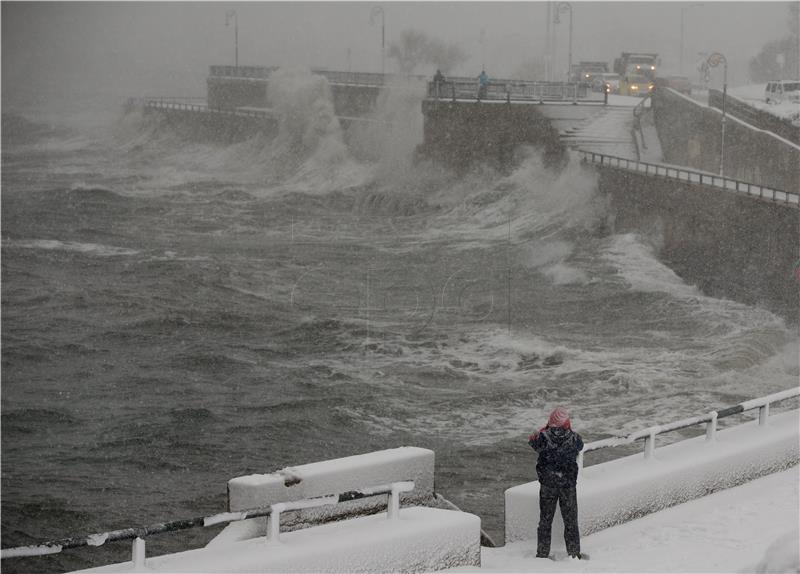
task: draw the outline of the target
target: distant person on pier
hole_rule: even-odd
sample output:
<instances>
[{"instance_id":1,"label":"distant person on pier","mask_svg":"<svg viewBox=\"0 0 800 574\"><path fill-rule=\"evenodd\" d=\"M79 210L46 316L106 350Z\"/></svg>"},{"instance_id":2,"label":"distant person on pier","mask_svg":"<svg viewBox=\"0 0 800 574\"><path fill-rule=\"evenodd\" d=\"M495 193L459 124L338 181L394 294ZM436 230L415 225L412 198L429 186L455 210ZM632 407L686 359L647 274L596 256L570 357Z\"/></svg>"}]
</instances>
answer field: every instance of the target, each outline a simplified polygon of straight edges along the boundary
<instances>
[{"instance_id":1,"label":"distant person on pier","mask_svg":"<svg viewBox=\"0 0 800 574\"><path fill-rule=\"evenodd\" d=\"M445 78L440 69L437 69L435 74L433 78L434 89L435 95L437 98L441 95L440 93L444 83Z\"/></svg>"},{"instance_id":2,"label":"distant person on pier","mask_svg":"<svg viewBox=\"0 0 800 574\"><path fill-rule=\"evenodd\" d=\"M578 472L577 460L578 454L583 448L582 436L572 430L568 411L562 407L557 407L550 415L547 424L529 437L529 444L538 454L536 469L540 485L539 501L540 507L540 517L537 534L537 557L544 558L549 557L551 540L552 523L557 503L559 504L565 527L564 534L567 551L570 557L581 558L576 487Z\"/></svg>"},{"instance_id":3,"label":"distant person on pier","mask_svg":"<svg viewBox=\"0 0 800 574\"><path fill-rule=\"evenodd\" d=\"M478 87L478 100L486 97L489 81L489 77L483 69L478 77L479 86Z\"/></svg>"}]
</instances>

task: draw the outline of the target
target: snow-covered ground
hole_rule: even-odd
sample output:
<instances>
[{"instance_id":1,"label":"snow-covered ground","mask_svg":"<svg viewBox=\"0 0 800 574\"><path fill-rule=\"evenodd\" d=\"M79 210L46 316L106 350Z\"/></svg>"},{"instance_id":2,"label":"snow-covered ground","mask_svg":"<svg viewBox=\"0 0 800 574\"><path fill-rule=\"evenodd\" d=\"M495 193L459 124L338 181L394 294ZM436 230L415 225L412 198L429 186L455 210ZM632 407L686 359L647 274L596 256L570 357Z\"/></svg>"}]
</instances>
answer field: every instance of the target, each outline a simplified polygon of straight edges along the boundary
<instances>
[{"instance_id":1,"label":"snow-covered ground","mask_svg":"<svg viewBox=\"0 0 800 574\"><path fill-rule=\"evenodd\" d=\"M765 111L782 118L791 121L796 125L800 125L800 102L794 102L784 101L778 104L768 103L765 100L765 90L766 84L754 84L732 88L729 88L728 93L732 96L744 101L757 109Z\"/></svg>"},{"instance_id":2,"label":"snow-covered ground","mask_svg":"<svg viewBox=\"0 0 800 574\"><path fill-rule=\"evenodd\" d=\"M740 486L712 494L585 537L581 541L582 551L590 556L589 561L562 558L557 561L535 558L535 541L513 543L497 549L482 548L482 566L452 569L447 572L672 572L800 572L800 511L798 493L800 486L800 467L795 466L790 469L761 478ZM563 534L554 532L554 539Z\"/></svg>"}]
</instances>

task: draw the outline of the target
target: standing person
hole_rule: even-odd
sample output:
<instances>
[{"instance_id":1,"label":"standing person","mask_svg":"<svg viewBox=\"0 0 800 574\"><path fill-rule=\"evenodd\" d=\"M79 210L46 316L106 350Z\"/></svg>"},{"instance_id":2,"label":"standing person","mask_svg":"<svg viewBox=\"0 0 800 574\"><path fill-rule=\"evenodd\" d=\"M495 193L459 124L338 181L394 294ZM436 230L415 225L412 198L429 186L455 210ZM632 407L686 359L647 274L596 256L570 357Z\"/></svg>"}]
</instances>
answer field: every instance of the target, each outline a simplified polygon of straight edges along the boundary
<instances>
[{"instance_id":1,"label":"standing person","mask_svg":"<svg viewBox=\"0 0 800 574\"><path fill-rule=\"evenodd\" d=\"M487 89L489 81L488 75L486 73L483 69L478 77L479 84L478 95L478 99L484 98L486 97Z\"/></svg>"},{"instance_id":2,"label":"standing person","mask_svg":"<svg viewBox=\"0 0 800 574\"><path fill-rule=\"evenodd\" d=\"M540 518L537 534L537 557L548 558L550 550L552 523L557 502L560 507L565 527L564 534L567 551L570 557L581 558L578 523L576 485L578 472L577 459L578 454L583 448L583 441L580 435L572 430L568 411L562 407L557 407L550 415L547 425L529 437L529 444L538 454L536 469L540 484Z\"/></svg>"},{"instance_id":3,"label":"standing person","mask_svg":"<svg viewBox=\"0 0 800 574\"><path fill-rule=\"evenodd\" d=\"M435 95L437 98L440 96L440 92L445 79L440 69L437 69L433 78L434 87Z\"/></svg>"}]
</instances>

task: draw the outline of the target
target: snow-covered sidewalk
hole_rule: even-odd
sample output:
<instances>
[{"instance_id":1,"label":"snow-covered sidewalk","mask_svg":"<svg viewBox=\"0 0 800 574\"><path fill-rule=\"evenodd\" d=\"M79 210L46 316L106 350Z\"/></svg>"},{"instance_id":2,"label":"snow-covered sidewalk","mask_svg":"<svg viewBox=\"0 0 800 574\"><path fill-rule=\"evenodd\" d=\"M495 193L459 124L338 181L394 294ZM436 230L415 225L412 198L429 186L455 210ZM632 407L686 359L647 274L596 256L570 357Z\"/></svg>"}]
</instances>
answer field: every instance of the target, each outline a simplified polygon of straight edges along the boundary
<instances>
[{"instance_id":1,"label":"snow-covered sidewalk","mask_svg":"<svg viewBox=\"0 0 800 574\"><path fill-rule=\"evenodd\" d=\"M800 537L797 532L800 521L800 467L794 466L788 470L766 476L743 485L706 496L582 538L582 551L590 555L589 561L566 559L556 561L535 558L535 541L513 543L501 548L482 548L482 568L457 568L448 572L671 572L796 572L800 566ZM554 539L564 534L553 532Z\"/></svg>"}]
</instances>

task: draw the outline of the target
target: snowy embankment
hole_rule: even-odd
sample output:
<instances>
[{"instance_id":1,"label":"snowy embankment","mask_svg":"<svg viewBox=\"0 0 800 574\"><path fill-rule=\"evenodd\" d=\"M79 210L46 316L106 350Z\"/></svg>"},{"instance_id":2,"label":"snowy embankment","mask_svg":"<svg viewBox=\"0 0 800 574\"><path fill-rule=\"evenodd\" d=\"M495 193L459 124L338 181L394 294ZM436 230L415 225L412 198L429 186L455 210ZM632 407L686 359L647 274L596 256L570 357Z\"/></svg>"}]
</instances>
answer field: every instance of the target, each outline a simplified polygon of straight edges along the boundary
<instances>
[{"instance_id":1,"label":"snowy embankment","mask_svg":"<svg viewBox=\"0 0 800 574\"><path fill-rule=\"evenodd\" d=\"M800 126L800 102L792 102L787 100L780 103L767 103L765 99L765 92L766 84L756 84L731 88L727 91L730 95L741 100L755 108L769 113L785 120L790 121L795 125Z\"/></svg>"}]
</instances>

